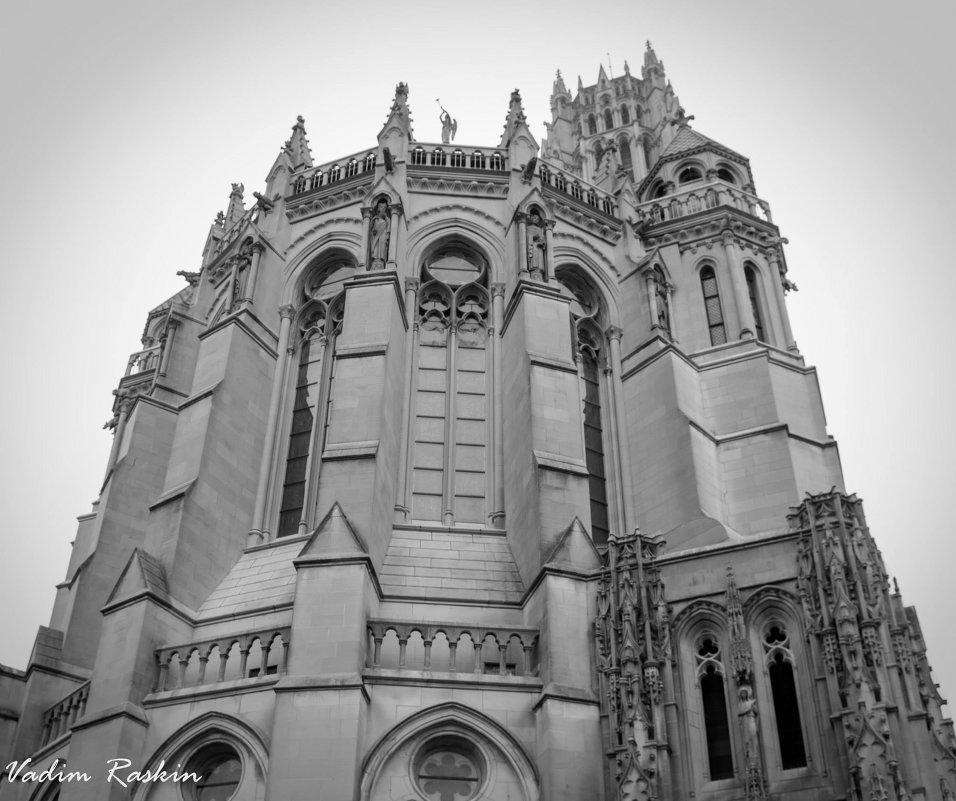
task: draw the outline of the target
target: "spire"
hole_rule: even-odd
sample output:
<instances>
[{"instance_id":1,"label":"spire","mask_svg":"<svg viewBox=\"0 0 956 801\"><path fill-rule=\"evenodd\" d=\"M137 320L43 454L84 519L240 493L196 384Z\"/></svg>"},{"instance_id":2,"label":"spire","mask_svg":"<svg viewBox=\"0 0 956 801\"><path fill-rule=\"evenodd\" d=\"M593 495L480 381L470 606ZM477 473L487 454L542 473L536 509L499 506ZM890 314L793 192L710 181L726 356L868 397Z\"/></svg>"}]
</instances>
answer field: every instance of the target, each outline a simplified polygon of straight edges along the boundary
<instances>
[{"instance_id":1,"label":"spire","mask_svg":"<svg viewBox=\"0 0 956 801\"><path fill-rule=\"evenodd\" d=\"M646 43L646 50L644 56L644 68L646 69L652 67L660 67L662 66L649 40Z\"/></svg>"},{"instance_id":2,"label":"spire","mask_svg":"<svg viewBox=\"0 0 956 801\"><path fill-rule=\"evenodd\" d=\"M506 147L511 143L519 129L524 128L527 132L527 123L519 90L515 89L511 94L508 113L499 147Z\"/></svg>"},{"instance_id":3,"label":"spire","mask_svg":"<svg viewBox=\"0 0 956 801\"><path fill-rule=\"evenodd\" d=\"M246 211L243 198L244 186L242 183L233 183L231 192L229 198L229 202L225 217L225 228L229 229L242 218Z\"/></svg>"},{"instance_id":4,"label":"spire","mask_svg":"<svg viewBox=\"0 0 956 801\"><path fill-rule=\"evenodd\" d=\"M580 75L578 75L577 84L577 90L579 94L584 90L583 82Z\"/></svg>"},{"instance_id":5,"label":"spire","mask_svg":"<svg viewBox=\"0 0 956 801\"><path fill-rule=\"evenodd\" d=\"M569 94L562 77L560 69L556 70L556 77L553 85L552 100L558 96L567 95Z\"/></svg>"},{"instance_id":6,"label":"spire","mask_svg":"<svg viewBox=\"0 0 956 801\"><path fill-rule=\"evenodd\" d=\"M292 163L294 169L297 170L303 167L309 167L313 166L312 155L306 135L304 124L304 118L299 114L296 124L292 128L292 134L289 140L285 144L284 149L289 153Z\"/></svg>"},{"instance_id":7,"label":"spire","mask_svg":"<svg viewBox=\"0 0 956 801\"><path fill-rule=\"evenodd\" d=\"M600 66L598 78L597 82L599 86L606 85L608 82L608 78L604 68L603 64Z\"/></svg>"},{"instance_id":8,"label":"spire","mask_svg":"<svg viewBox=\"0 0 956 801\"><path fill-rule=\"evenodd\" d=\"M395 93L389 116L378 137L380 142L393 130L398 132L409 140L413 140L412 120L407 102L409 87L403 82L399 82L395 89Z\"/></svg>"}]
</instances>

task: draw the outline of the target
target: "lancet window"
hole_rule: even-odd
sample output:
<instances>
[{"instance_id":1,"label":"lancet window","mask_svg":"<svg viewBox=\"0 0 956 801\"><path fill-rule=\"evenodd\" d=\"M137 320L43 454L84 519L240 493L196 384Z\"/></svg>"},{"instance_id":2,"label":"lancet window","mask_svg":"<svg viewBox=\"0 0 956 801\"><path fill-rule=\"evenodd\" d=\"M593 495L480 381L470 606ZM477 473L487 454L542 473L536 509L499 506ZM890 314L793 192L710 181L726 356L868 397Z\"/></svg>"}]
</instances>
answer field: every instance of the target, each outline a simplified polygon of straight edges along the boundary
<instances>
[{"instance_id":1,"label":"lancet window","mask_svg":"<svg viewBox=\"0 0 956 801\"><path fill-rule=\"evenodd\" d=\"M620 111L622 124L626 125L630 123L630 115L628 107L625 105L620 106Z\"/></svg>"},{"instance_id":2,"label":"lancet window","mask_svg":"<svg viewBox=\"0 0 956 801\"><path fill-rule=\"evenodd\" d=\"M587 120L588 134L593 135L597 133L597 124L596 119L594 114L589 114Z\"/></svg>"},{"instance_id":3,"label":"lancet window","mask_svg":"<svg viewBox=\"0 0 956 801\"><path fill-rule=\"evenodd\" d=\"M744 270L749 299L754 321L756 338L761 341L766 341L765 332L761 310L758 283L753 265L747 264Z\"/></svg>"},{"instance_id":4,"label":"lancet window","mask_svg":"<svg viewBox=\"0 0 956 801\"><path fill-rule=\"evenodd\" d=\"M605 128L607 130L611 130L614 126L612 113L610 109L605 109L603 116Z\"/></svg>"},{"instance_id":5,"label":"lancet window","mask_svg":"<svg viewBox=\"0 0 956 801\"><path fill-rule=\"evenodd\" d=\"M354 273L354 266L348 262L334 259L314 269L304 288L305 301L296 317L296 356L294 362L291 391L292 400L288 428L288 442L276 533L280 537L305 532L307 525L319 471L326 424L333 386L335 341L342 328L346 295L341 284Z\"/></svg>"},{"instance_id":6,"label":"lancet window","mask_svg":"<svg viewBox=\"0 0 956 801\"><path fill-rule=\"evenodd\" d=\"M712 346L727 343L727 336L716 277L713 267L707 266L700 271L700 277L710 339Z\"/></svg>"},{"instance_id":7,"label":"lancet window","mask_svg":"<svg viewBox=\"0 0 956 801\"><path fill-rule=\"evenodd\" d=\"M610 529L610 523L605 462L601 380L606 359L602 329L600 322L601 310L596 292L576 274L567 270L560 270L557 276L565 295L570 299L570 319L572 338L572 356L578 367L586 463L588 479L592 539L599 544L606 544Z\"/></svg>"},{"instance_id":8,"label":"lancet window","mask_svg":"<svg viewBox=\"0 0 956 801\"><path fill-rule=\"evenodd\" d=\"M626 170L631 170L632 166L632 158L630 144L626 137L621 137L618 141L618 151L622 168Z\"/></svg>"},{"instance_id":9,"label":"lancet window","mask_svg":"<svg viewBox=\"0 0 956 801\"><path fill-rule=\"evenodd\" d=\"M418 300L414 406L412 425L412 463L410 512L413 520L447 524L484 525L490 514L489 467L491 439L488 388L492 365L489 332L491 321L491 300L488 288L488 266L484 258L466 244L454 240L437 248L423 262Z\"/></svg>"},{"instance_id":10,"label":"lancet window","mask_svg":"<svg viewBox=\"0 0 956 801\"><path fill-rule=\"evenodd\" d=\"M707 750L708 771L710 780L730 779L734 774L731 738L725 689L725 675L720 646L717 637L709 632L698 637L695 656L697 680L700 690Z\"/></svg>"},{"instance_id":11,"label":"lancet window","mask_svg":"<svg viewBox=\"0 0 956 801\"><path fill-rule=\"evenodd\" d=\"M772 623L768 628L763 641L765 660L770 680L777 734L781 758L781 765L784 770L805 767L807 762L804 740L802 731L797 690L794 675L794 656L790 646L790 637L784 626L778 623Z\"/></svg>"}]
</instances>

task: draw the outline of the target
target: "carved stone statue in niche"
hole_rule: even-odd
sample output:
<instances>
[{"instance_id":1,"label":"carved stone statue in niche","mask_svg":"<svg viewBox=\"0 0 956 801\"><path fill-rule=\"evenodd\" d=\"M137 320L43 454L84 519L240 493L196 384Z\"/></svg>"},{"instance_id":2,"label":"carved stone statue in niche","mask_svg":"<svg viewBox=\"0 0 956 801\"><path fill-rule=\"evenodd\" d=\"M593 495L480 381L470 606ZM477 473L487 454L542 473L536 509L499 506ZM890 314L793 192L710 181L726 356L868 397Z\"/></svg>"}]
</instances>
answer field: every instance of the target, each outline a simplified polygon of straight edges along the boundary
<instances>
[{"instance_id":1,"label":"carved stone statue in niche","mask_svg":"<svg viewBox=\"0 0 956 801\"><path fill-rule=\"evenodd\" d=\"M390 231L390 220L387 200L383 197L377 201L370 223L369 246L369 269L383 269L388 258Z\"/></svg>"},{"instance_id":2,"label":"carved stone statue in niche","mask_svg":"<svg viewBox=\"0 0 956 801\"><path fill-rule=\"evenodd\" d=\"M528 269L532 276L541 280L546 280L546 236L544 224L538 209L532 209L527 222L527 243Z\"/></svg>"},{"instance_id":3,"label":"carved stone statue in niche","mask_svg":"<svg viewBox=\"0 0 956 801\"><path fill-rule=\"evenodd\" d=\"M738 716L740 723L742 737L748 762L756 760L758 744L758 722L756 704L751 688L745 684L739 687Z\"/></svg>"}]
</instances>

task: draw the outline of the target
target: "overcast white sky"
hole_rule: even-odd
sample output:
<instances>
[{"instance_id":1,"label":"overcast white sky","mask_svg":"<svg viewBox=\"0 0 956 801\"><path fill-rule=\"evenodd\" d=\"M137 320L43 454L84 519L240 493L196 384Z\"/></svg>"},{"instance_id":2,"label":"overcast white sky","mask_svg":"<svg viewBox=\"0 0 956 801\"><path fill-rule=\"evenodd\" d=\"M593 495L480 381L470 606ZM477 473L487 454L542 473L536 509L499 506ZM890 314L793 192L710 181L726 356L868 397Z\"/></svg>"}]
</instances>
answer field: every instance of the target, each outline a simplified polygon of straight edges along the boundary
<instances>
[{"instance_id":1,"label":"overcast white sky","mask_svg":"<svg viewBox=\"0 0 956 801\"><path fill-rule=\"evenodd\" d=\"M56 584L64 575L77 514L85 513L98 492L111 439L100 427L110 417L111 393L139 340L147 311L183 286L176 270L196 270L209 224L226 203L232 180L258 191L297 114L304 114L316 160L329 160L373 145L399 80L408 82L417 138L438 140L436 96L458 118L460 142L497 144L512 88L520 87L532 130L541 141L555 68L561 68L573 92L578 74L592 84L602 60L620 75L625 57L639 75L646 38L653 43L696 129L750 157L759 194L768 201L785 237L790 276L801 289L788 297L795 335L808 362L818 367L831 434L839 439L847 487L864 497L869 525L908 603L917 605L942 689L956 693L956 643L951 624L954 541L948 508L954 479L953 360L956 290L950 240L956 211L956 117L952 108L956 4L940 2L681 2L417 3L189 2L138 3L100 0L15 4L7 0L0 35L0 153L3 290L0 294L0 508L4 517L0 555L1 663L24 668L38 623L47 623Z\"/></svg>"}]
</instances>

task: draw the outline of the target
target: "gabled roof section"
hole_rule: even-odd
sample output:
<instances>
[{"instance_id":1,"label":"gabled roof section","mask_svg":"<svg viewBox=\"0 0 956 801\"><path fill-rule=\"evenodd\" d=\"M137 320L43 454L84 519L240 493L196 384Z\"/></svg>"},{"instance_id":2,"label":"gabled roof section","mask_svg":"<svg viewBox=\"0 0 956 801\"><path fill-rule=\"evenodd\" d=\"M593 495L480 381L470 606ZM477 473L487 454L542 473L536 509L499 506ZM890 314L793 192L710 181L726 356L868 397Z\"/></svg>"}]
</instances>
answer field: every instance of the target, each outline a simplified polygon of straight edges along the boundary
<instances>
[{"instance_id":1,"label":"gabled roof section","mask_svg":"<svg viewBox=\"0 0 956 801\"><path fill-rule=\"evenodd\" d=\"M528 140L528 145L535 151L539 148L528 127L519 90L515 89L511 94L507 116L499 147L509 147L513 141L523 137Z\"/></svg>"},{"instance_id":2,"label":"gabled roof section","mask_svg":"<svg viewBox=\"0 0 956 801\"><path fill-rule=\"evenodd\" d=\"M685 123L662 153L659 160L663 160L676 157L701 150L709 149L746 164L748 159L735 151L694 130Z\"/></svg>"}]
</instances>

